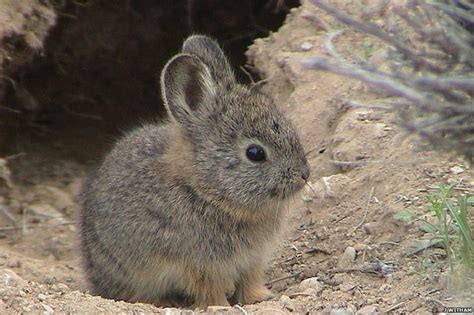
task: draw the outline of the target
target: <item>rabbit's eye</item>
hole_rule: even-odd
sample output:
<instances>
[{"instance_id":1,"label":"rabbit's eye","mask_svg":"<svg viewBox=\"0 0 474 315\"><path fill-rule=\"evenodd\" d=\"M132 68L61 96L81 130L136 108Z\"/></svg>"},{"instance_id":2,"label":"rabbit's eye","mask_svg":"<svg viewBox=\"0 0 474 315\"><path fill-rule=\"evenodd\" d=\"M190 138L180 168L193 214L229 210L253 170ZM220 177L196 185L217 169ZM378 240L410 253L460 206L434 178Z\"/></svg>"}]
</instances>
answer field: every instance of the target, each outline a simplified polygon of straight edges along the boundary
<instances>
[{"instance_id":1,"label":"rabbit's eye","mask_svg":"<svg viewBox=\"0 0 474 315\"><path fill-rule=\"evenodd\" d=\"M264 161L266 158L265 152L262 146L256 144L252 144L248 146L246 152L247 158L252 161L261 162L259 161Z\"/></svg>"}]
</instances>

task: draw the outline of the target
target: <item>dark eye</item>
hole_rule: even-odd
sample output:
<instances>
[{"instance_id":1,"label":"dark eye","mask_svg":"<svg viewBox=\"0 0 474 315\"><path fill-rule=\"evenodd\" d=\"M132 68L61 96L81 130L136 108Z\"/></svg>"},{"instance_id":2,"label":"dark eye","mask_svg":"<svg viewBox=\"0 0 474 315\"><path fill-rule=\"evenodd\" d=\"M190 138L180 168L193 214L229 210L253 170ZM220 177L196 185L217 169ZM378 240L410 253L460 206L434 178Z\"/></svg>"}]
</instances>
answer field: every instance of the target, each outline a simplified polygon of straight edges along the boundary
<instances>
[{"instance_id":1,"label":"dark eye","mask_svg":"<svg viewBox=\"0 0 474 315\"><path fill-rule=\"evenodd\" d=\"M252 144L248 146L246 152L247 157L249 160L258 162L263 161L267 158L266 157L264 149L260 145L256 144Z\"/></svg>"}]
</instances>

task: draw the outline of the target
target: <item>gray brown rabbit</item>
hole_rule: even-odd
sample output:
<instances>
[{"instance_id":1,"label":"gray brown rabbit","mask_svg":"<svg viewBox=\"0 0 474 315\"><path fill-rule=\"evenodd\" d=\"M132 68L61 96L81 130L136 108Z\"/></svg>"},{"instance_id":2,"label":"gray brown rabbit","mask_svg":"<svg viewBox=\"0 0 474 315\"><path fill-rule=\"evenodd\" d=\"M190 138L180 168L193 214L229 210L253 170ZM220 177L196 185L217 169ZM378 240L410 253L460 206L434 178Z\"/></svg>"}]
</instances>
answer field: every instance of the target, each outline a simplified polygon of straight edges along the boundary
<instances>
[{"instance_id":1,"label":"gray brown rabbit","mask_svg":"<svg viewBox=\"0 0 474 315\"><path fill-rule=\"evenodd\" d=\"M284 220L285 211L291 198L302 188L310 174L307 162L296 131L289 121L285 119L268 96L238 83L226 57L216 42L205 36L193 35L185 41L181 52L172 58L163 69L161 77L162 96L171 120L161 124L147 124L129 133L122 138L86 182L82 196L81 237L85 268L94 293L104 297L119 300L147 302L163 306L205 307L209 305L248 304L267 299L272 296L263 281L265 263Z\"/></svg>"}]
</instances>

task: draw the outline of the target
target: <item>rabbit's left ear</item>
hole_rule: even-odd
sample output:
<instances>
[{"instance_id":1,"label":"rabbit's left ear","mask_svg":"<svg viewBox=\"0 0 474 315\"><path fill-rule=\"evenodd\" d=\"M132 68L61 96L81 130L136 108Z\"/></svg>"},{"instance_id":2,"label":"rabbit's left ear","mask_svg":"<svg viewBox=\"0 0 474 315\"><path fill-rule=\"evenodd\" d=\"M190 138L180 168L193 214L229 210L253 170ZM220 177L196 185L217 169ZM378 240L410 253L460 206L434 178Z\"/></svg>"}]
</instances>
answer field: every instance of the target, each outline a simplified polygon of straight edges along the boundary
<instances>
[{"instance_id":1,"label":"rabbit's left ear","mask_svg":"<svg viewBox=\"0 0 474 315\"><path fill-rule=\"evenodd\" d=\"M161 75L161 85L162 95L165 106L172 117L179 123L183 125L190 125L198 110L204 111L206 105L214 96L216 92L216 84L210 70L201 60L194 56L186 54L179 54L172 58L165 66Z\"/></svg>"},{"instance_id":2,"label":"rabbit's left ear","mask_svg":"<svg viewBox=\"0 0 474 315\"><path fill-rule=\"evenodd\" d=\"M219 83L227 81L228 82L235 82L235 75L225 54L216 41L204 35L194 35L187 38L183 45L182 53L192 55L198 57L202 62L208 66L214 79Z\"/></svg>"}]
</instances>

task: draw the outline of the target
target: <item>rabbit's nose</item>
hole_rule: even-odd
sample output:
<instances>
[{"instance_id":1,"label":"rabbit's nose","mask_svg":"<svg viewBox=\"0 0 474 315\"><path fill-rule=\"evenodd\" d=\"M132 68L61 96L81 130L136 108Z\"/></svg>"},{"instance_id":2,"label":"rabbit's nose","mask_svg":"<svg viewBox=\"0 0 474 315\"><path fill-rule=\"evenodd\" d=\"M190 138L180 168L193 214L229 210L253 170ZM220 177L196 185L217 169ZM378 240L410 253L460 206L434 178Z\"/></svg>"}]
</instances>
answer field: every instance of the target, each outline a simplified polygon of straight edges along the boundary
<instances>
[{"instance_id":1,"label":"rabbit's nose","mask_svg":"<svg viewBox=\"0 0 474 315\"><path fill-rule=\"evenodd\" d=\"M303 165L301 176L303 180L304 178L305 182L310 176L310 170L308 166L309 165L305 165L304 167Z\"/></svg>"}]
</instances>

